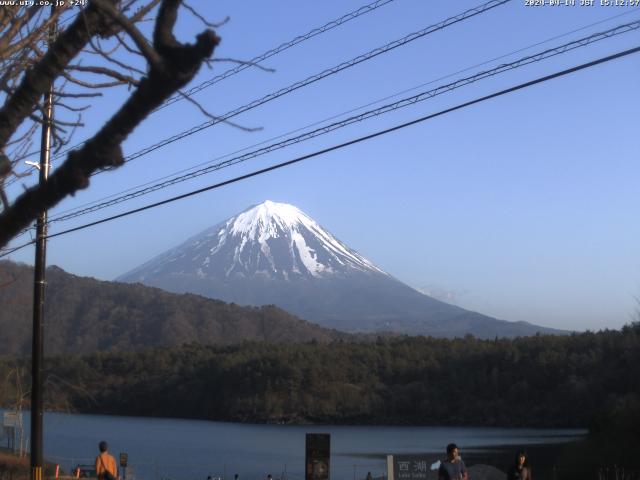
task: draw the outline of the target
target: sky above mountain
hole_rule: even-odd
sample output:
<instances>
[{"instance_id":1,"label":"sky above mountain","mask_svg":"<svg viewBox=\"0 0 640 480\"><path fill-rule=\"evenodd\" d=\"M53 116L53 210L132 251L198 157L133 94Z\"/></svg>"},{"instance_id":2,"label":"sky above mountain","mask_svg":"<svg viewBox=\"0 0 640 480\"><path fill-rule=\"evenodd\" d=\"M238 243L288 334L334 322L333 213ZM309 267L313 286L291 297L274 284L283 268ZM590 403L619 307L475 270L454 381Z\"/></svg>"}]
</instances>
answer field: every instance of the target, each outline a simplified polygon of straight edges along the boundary
<instances>
[{"instance_id":1,"label":"sky above mountain","mask_svg":"<svg viewBox=\"0 0 640 480\"><path fill-rule=\"evenodd\" d=\"M112 279L212 225L266 199L296 205L377 266L402 281L462 307L499 318L565 329L618 328L631 320L640 290L640 232L638 196L640 176L637 106L640 102L640 57L636 54L441 116L394 133L130 217L50 240L47 261L76 274ZM250 132L225 124L209 128L127 164L122 170L94 176L91 187L50 212L52 216L205 162L220 161L254 149L252 145L273 143L310 124L320 125L381 105L640 18L640 10L627 7L583 6L527 6L525 1L514 0L303 88L233 119L240 126L262 129ZM219 115L482 3L408 0L397 0L266 60L273 73L251 68L193 96L207 109ZM180 184L52 227L53 233L269 166L466 102L490 93L638 45L638 30L480 81L415 105ZM275 5L264 2L202 2L200 13L212 20L231 19L218 30L222 40L217 57L247 60L354 10L367 2L304 2L284 0ZM190 102L182 101L157 112L125 144L126 155L207 120ZM189 40L203 26L185 10L179 22L179 38ZM112 110L127 92L113 92L91 101L97 109ZM201 71L194 85L207 80L236 64L217 62L213 71ZM33 250L28 247L8 257L33 264ZM8 194L15 196L34 176L16 183Z\"/></svg>"}]
</instances>

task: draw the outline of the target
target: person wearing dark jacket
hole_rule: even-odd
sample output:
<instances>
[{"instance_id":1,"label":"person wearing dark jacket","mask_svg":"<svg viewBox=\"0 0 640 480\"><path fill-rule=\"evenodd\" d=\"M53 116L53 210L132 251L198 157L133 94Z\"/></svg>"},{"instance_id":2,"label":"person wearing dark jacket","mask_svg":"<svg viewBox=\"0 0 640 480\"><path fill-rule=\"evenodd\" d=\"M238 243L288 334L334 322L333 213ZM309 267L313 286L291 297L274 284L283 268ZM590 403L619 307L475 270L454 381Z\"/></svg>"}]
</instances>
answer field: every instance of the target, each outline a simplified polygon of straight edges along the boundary
<instances>
[{"instance_id":1,"label":"person wearing dark jacket","mask_svg":"<svg viewBox=\"0 0 640 480\"><path fill-rule=\"evenodd\" d=\"M532 480L531 470L528 464L528 459L525 450L519 450L516 454L514 461L514 463L508 471L507 480Z\"/></svg>"},{"instance_id":2,"label":"person wearing dark jacket","mask_svg":"<svg viewBox=\"0 0 640 480\"><path fill-rule=\"evenodd\" d=\"M469 480L469 478L466 467L459 455L459 450L456 444L452 443L446 446L447 458L443 461L442 461L438 470L438 480Z\"/></svg>"}]
</instances>

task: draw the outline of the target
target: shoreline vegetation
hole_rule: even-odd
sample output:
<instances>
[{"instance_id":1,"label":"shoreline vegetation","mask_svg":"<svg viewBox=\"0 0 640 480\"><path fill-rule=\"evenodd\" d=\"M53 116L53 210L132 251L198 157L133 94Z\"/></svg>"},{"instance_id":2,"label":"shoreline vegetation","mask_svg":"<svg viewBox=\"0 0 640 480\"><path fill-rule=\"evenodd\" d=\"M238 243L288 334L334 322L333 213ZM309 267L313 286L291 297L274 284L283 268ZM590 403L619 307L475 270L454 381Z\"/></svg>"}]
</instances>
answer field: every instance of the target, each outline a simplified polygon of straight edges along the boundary
<instances>
[{"instance_id":1,"label":"shoreline vegetation","mask_svg":"<svg viewBox=\"0 0 640 480\"><path fill-rule=\"evenodd\" d=\"M440 425L563 428L587 428L594 433L612 430L640 434L640 323L615 331L590 332L563 336L543 335L513 339L478 340L472 337L449 339L425 337L382 337L370 342L348 342L280 344L248 342L230 346L215 346L192 343L176 347L158 347L135 351L110 351L81 356L67 355L48 357L45 362L45 408L52 411L198 419L249 423L300 424ZM0 406L10 408L18 402L27 409L30 360L0 357L0 378L5 379L0 394Z\"/></svg>"},{"instance_id":2,"label":"shoreline vegetation","mask_svg":"<svg viewBox=\"0 0 640 480\"><path fill-rule=\"evenodd\" d=\"M560 460L554 463L559 468L592 473L584 478L606 479L592 475L602 468L616 465L632 472L640 472L640 349L640 324L636 323L617 331L588 332L563 336L543 335L513 339L479 340L469 336L461 339L439 339L428 337L382 337L370 342L348 342L281 344L250 342L229 346L209 346L196 344L122 352L113 351L81 356L54 356L45 361L46 394L45 409L55 411L196 419L252 423L441 425L558 428L589 428L588 438L560 449ZM30 371L28 359L0 358L0 378L8 379L0 392L0 407L13 408L19 400L25 410Z\"/></svg>"},{"instance_id":3,"label":"shoreline vegetation","mask_svg":"<svg viewBox=\"0 0 640 480\"><path fill-rule=\"evenodd\" d=\"M5 447L0 447L0 480L29 480L31 469L29 456L19 456L4 448ZM45 462L44 469L44 479L55 479L55 465Z\"/></svg>"}]
</instances>

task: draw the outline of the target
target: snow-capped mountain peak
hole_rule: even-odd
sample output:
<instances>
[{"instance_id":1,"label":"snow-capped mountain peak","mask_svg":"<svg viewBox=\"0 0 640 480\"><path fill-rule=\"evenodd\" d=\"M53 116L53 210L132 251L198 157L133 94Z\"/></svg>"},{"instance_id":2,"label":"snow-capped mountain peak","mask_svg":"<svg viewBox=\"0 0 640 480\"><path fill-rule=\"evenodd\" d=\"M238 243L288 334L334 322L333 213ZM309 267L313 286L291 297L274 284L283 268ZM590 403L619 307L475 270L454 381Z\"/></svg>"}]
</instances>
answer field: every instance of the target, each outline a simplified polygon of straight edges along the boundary
<instances>
[{"instance_id":1,"label":"snow-capped mountain peak","mask_svg":"<svg viewBox=\"0 0 640 480\"><path fill-rule=\"evenodd\" d=\"M227 225L232 222L230 229L231 233L235 235L243 235L256 240L259 238L269 238L277 235L278 228L292 230L296 225L300 224L307 225L316 223L295 206L283 203L278 203L267 200L263 203L253 207L246 211L227 221Z\"/></svg>"},{"instance_id":2,"label":"snow-capped mountain peak","mask_svg":"<svg viewBox=\"0 0 640 480\"><path fill-rule=\"evenodd\" d=\"M261 253L277 272L277 262L272 252L272 246L279 238L288 244L289 258L292 262L292 268L290 273L309 274L316 277L334 273L341 268L351 268L357 270L383 272L370 262L349 248L324 229L315 221L296 207L285 203L277 203L268 200L228 220L225 225L218 233L219 241L212 251L217 251L228 242L230 237L235 239L234 262L244 264L242 258L246 250L251 251L257 243ZM285 273L287 268L282 269Z\"/></svg>"},{"instance_id":3,"label":"snow-capped mountain peak","mask_svg":"<svg viewBox=\"0 0 640 480\"><path fill-rule=\"evenodd\" d=\"M355 272L388 275L372 263L337 239L310 217L293 205L266 201L242 212L188 240L183 244L157 257L126 276L137 276L142 281L146 276L160 273L185 274L193 272L201 278L262 277L289 280L301 277L326 278L334 276L345 277Z\"/></svg>"},{"instance_id":4,"label":"snow-capped mountain peak","mask_svg":"<svg viewBox=\"0 0 640 480\"><path fill-rule=\"evenodd\" d=\"M290 204L268 201L253 207L226 221L224 226L217 232L218 242L211 250L212 254L217 252L230 242L234 243L233 265L227 269L228 274L257 267L265 260L270 268L257 268L264 274L280 274L284 276L297 275L319 277L336 274L345 269L384 273L373 264L338 240L302 211ZM282 250L285 245L287 251L287 255L278 255L277 251Z\"/></svg>"}]
</instances>

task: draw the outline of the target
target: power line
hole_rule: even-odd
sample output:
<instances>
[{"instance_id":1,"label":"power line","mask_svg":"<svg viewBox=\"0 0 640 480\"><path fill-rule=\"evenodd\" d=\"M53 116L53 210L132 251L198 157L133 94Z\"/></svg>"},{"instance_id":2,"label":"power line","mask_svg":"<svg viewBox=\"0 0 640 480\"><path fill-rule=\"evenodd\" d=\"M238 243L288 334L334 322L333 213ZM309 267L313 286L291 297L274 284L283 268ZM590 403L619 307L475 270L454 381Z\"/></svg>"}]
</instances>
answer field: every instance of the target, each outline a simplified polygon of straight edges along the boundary
<instances>
[{"instance_id":1,"label":"power line","mask_svg":"<svg viewBox=\"0 0 640 480\"><path fill-rule=\"evenodd\" d=\"M451 73L399 92L354 108L290 131L215 158L152 180L83 204L78 206L61 211L60 215L104 202L115 197L119 197L129 192L152 184L195 169L204 165L208 165L217 160L229 157L250 149L301 131L341 117L407 93L437 82L485 65L490 63L550 42L555 40L629 14L637 12L640 8L624 12L546 39L499 56ZM22 234L25 230L18 235Z\"/></svg>"},{"instance_id":2,"label":"power line","mask_svg":"<svg viewBox=\"0 0 640 480\"><path fill-rule=\"evenodd\" d=\"M27 242L16 247L14 247L6 251L0 253L0 258L2 258L22 249L26 247L35 243L35 242L36 241L32 240L28 242Z\"/></svg>"},{"instance_id":3,"label":"power line","mask_svg":"<svg viewBox=\"0 0 640 480\"><path fill-rule=\"evenodd\" d=\"M491 76L535 62L617 35L637 29L640 25L640 21L636 21L621 25L602 32L598 32L586 37L520 59L516 61L496 67L436 88L398 101L320 128L279 142L214 165L162 182L126 195L122 195L107 202L93 203L88 207L77 210L67 210L71 213L50 219L50 223L68 220L109 207L199 176L228 167L271 152L330 132L339 128L413 104ZM15 237L19 237L32 227L27 227ZM537 42L536 45L547 42ZM578 31L588 27L581 27ZM516 51L527 50L523 48Z\"/></svg>"},{"instance_id":4,"label":"power line","mask_svg":"<svg viewBox=\"0 0 640 480\"><path fill-rule=\"evenodd\" d=\"M633 22L615 27L606 31L593 34L589 36L519 59L450 83L379 107L348 118L284 140L232 158L152 185L127 194L50 219L50 223L65 221L115 205L168 187L257 157L331 132L344 127L412 105L476 82L520 67L544 60L605 39L635 30L640 29L640 19Z\"/></svg>"},{"instance_id":5,"label":"power line","mask_svg":"<svg viewBox=\"0 0 640 480\"><path fill-rule=\"evenodd\" d=\"M295 38L263 53L253 58L247 62L243 63L189 89L181 95L175 95L167 100L155 110L161 109L183 99L183 95L189 97L229 77L278 54L296 45L328 31L362 15L373 11L380 7L394 0L378 0L349 13L348 13L339 18Z\"/></svg>"},{"instance_id":6,"label":"power line","mask_svg":"<svg viewBox=\"0 0 640 480\"><path fill-rule=\"evenodd\" d=\"M377 0L373 2L348 13L319 27L317 27L304 34L295 37L291 40L271 49L268 50L246 62L241 63L235 67L227 70L220 74L186 91L181 94L172 96L161 105L154 110L157 111L163 108L193 95L242 71L258 64L265 60L285 51L294 46L321 34L331 30L363 15L371 12L395 0ZM86 142L81 142L58 153L53 157L56 159L66 155L71 151L83 145Z\"/></svg>"},{"instance_id":7,"label":"power line","mask_svg":"<svg viewBox=\"0 0 640 480\"><path fill-rule=\"evenodd\" d=\"M112 221L127 216L138 213L225 186L295 164L318 156L397 131L470 106L564 76L636 53L640 52L640 46L638 46L567 69L520 84L425 116L339 144L274 165L240 176L151 204L56 233L47 236L48 239L67 234ZM15 248L11 252L27 246L35 242L30 242ZM1 253L0 258L9 254Z\"/></svg>"},{"instance_id":8,"label":"power line","mask_svg":"<svg viewBox=\"0 0 640 480\"><path fill-rule=\"evenodd\" d=\"M337 118L342 115L348 114L360 109L364 108L400 95L434 83L437 81L452 77L454 75L459 74L509 56L549 42L572 34L612 20L624 16L637 12L640 8L635 8L583 26L565 33L548 38L544 40L510 52L483 62L465 68L411 88L402 91L397 93L367 104L333 116L306 126L272 138L235 152L225 155L226 156L232 155L239 152L262 144L267 142L309 127ZM196 166L178 171L164 177L159 178L131 188L122 192L110 195L101 199L105 200L112 197L149 184L189 170L198 166L197 164ZM62 152L57 152L57 158L82 145L85 142L81 142L73 147L71 147ZM6 187L18 181L19 177L15 177L4 183ZM362 9L368 8L378 2L373 3L361 8ZM36 151L28 154L25 158L39 152ZM84 205L89 205L100 201L102 200L97 200ZM349 14L348 14L341 18L346 18ZM224 72L220 75L224 75L228 72ZM339 19L333 22L338 22L341 19ZM72 209L66 210L71 212ZM324 26L328 26L331 22ZM225 157L217 157L221 159ZM318 30L324 27L319 27ZM198 86L193 88L198 88Z\"/></svg>"},{"instance_id":9,"label":"power line","mask_svg":"<svg viewBox=\"0 0 640 480\"><path fill-rule=\"evenodd\" d=\"M304 87L383 54L430 34L490 10L512 0L491 0L483 4L456 15L399 39L386 44L305 79L294 83L226 113L216 118L202 123L182 132L169 137L125 157L124 161L129 162L200 131L227 120ZM54 157L58 158L67 151ZM98 170L93 176L102 172Z\"/></svg>"}]
</instances>

